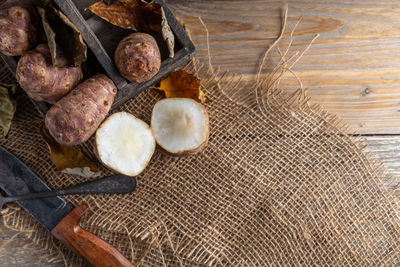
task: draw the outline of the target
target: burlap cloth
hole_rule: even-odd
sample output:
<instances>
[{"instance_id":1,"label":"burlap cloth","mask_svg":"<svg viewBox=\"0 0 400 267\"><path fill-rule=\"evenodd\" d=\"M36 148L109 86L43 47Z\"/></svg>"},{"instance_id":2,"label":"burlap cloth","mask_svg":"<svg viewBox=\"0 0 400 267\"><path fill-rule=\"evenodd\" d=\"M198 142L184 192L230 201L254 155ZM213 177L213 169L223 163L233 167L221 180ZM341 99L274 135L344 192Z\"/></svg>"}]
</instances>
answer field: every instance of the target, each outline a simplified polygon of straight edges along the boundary
<instances>
[{"instance_id":1,"label":"burlap cloth","mask_svg":"<svg viewBox=\"0 0 400 267\"><path fill-rule=\"evenodd\" d=\"M81 222L82 227L101 237L119 250L137 266L263 266L268 265L357 266L396 265L400 263L400 235L399 204L393 194L384 187L382 181L387 175L384 168L365 151L365 143L359 138L345 134L343 123L336 117L325 112L318 105L311 105L301 89L291 96L281 90L278 83L271 83L271 77L260 82L239 82L236 77L219 75L207 68L192 62L187 68L199 76L210 100L207 106L211 129L209 143L204 153L187 157L172 157L156 152L147 168L138 178L139 186L135 192L127 195L71 196L65 198L74 205L87 201L91 209ZM0 143L19 158L52 188L58 188L85 181L80 177L58 173L50 161L47 148L39 134L39 127L43 120L23 93L18 99L18 108L8 139L1 138ZM62 246L16 205L8 205L2 216L6 226L22 231L49 252L49 261L64 261L70 266L84 266L83 262ZM149 89L130 101L120 109L130 112L149 123L153 105L162 97L158 92ZM91 139L82 146L86 154L93 158ZM0 76L2 81L13 80L1 64ZM101 168L104 175L109 175L111 171Z\"/></svg>"}]
</instances>

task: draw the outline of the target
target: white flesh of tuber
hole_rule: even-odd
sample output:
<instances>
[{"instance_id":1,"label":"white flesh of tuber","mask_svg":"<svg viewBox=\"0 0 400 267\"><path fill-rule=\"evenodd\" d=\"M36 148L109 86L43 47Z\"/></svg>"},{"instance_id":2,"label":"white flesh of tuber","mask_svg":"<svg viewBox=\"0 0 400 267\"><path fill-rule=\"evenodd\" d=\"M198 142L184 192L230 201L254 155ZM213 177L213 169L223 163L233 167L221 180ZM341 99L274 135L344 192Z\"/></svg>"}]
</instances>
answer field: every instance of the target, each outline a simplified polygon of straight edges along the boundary
<instances>
[{"instance_id":1,"label":"white flesh of tuber","mask_svg":"<svg viewBox=\"0 0 400 267\"><path fill-rule=\"evenodd\" d=\"M157 102L153 109L151 121L151 127L157 143L165 152L177 155L197 153L203 149L207 143L209 134L208 115L204 106L189 98L168 98Z\"/></svg>"},{"instance_id":2,"label":"white flesh of tuber","mask_svg":"<svg viewBox=\"0 0 400 267\"><path fill-rule=\"evenodd\" d=\"M95 140L95 145L99 159L108 167L119 173L130 176L135 176L141 173L148 164L155 150L156 143L150 127L144 122L131 114L124 112L119 112L110 116L99 128L96 133Z\"/></svg>"}]
</instances>

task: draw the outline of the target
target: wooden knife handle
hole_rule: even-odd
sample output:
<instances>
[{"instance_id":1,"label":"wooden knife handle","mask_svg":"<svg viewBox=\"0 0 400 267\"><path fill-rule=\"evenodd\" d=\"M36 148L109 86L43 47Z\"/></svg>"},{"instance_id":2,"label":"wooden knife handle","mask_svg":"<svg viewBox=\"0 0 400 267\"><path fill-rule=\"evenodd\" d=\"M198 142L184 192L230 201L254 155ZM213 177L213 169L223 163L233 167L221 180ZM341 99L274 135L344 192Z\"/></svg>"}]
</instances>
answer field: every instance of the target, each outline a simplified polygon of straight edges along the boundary
<instances>
[{"instance_id":1,"label":"wooden knife handle","mask_svg":"<svg viewBox=\"0 0 400 267\"><path fill-rule=\"evenodd\" d=\"M55 237L81 257L89 262L92 266L99 267L133 267L133 265L113 247L98 237L82 229L79 225L80 217L85 213L88 208L88 204L81 204L75 208L61 220L51 232Z\"/></svg>"}]
</instances>

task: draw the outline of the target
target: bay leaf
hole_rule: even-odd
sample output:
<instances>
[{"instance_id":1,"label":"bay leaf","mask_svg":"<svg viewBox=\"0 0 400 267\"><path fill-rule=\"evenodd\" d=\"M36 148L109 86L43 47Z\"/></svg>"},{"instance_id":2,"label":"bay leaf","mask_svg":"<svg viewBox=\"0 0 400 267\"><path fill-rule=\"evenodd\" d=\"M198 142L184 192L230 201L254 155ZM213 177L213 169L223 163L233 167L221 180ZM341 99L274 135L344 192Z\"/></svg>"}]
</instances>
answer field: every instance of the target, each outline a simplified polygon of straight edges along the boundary
<instances>
[{"instance_id":1,"label":"bay leaf","mask_svg":"<svg viewBox=\"0 0 400 267\"><path fill-rule=\"evenodd\" d=\"M18 85L14 84L10 84L0 83L0 127L2 127L4 136L6 137L7 136L10 129L12 120L16 111L17 104L13 97L17 91Z\"/></svg>"},{"instance_id":2,"label":"bay leaf","mask_svg":"<svg viewBox=\"0 0 400 267\"><path fill-rule=\"evenodd\" d=\"M48 146L50 151L50 159L55 165L58 171L65 173L83 176L84 177L97 177L101 174L96 164L84 155L82 151L79 147L73 146L68 146L57 143L51 135L45 125L44 123L40 129L41 136Z\"/></svg>"},{"instance_id":3,"label":"bay leaf","mask_svg":"<svg viewBox=\"0 0 400 267\"><path fill-rule=\"evenodd\" d=\"M73 23L60 11L51 6L45 6L41 7L36 7L42 20L43 27L46 35L52 59L53 66L60 67L79 67L87 58L87 47L79 31Z\"/></svg>"},{"instance_id":4,"label":"bay leaf","mask_svg":"<svg viewBox=\"0 0 400 267\"><path fill-rule=\"evenodd\" d=\"M163 38L167 45L169 52L169 57L172 58L174 57L174 51L175 37L169 25L163 9L161 9L162 16L161 29L161 33Z\"/></svg>"},{"instance_id":5,"label":"bay leaf","mask_svg":"<svg viewBox=\"0 0 400 267\"><path fill-rule=\"evenodd\" d=\"M168 77L164 79L160 82L160 87L155 89L164 91L166 98L176 98L174 97L183 98L192 98L198 102L205 103L209 102L209 99L205 95L203 91L201 90L200 81L197 77L189 73L184 70L178 70L170 73Z\"/></svg>"}]
</instances>

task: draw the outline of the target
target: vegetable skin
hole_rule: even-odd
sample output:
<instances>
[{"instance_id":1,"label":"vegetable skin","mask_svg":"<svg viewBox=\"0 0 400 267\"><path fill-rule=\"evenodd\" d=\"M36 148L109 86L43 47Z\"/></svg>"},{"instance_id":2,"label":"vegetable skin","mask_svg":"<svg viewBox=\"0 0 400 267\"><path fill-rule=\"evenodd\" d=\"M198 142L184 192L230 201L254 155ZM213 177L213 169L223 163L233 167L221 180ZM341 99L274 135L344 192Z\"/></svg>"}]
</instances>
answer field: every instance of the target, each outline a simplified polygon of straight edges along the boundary
<instances>
[{"instance_id":1,"label":"vegetable skin","mask_svg":"<svg viewBox=\"0 0 400 267\"><path fill-rule=\"evenodd\" d=\"M31 98L37 101L43 101L54 104L70 91L79 83L83 76L82 71L80 67L53 67L51 56L48 46L45 44L40 44L32 51L26 52L24 56L21 57L18 63L16 74L17 81Z\"/></svg>"},{"instance_id":2,"label":"vegetable skin","mask_svg":"<svg viewBox=\"0 0 400 267\"><path fill-rule=\"evenodd\" d=\"M8 56L18 56L22 55L27 51L33 48L37 41L37 36L38 32L36 27L34 26L35 22L35 11L28 1L8 0L0 2L0 52Z\"/></svg>"},{"instance_id":3,"label":"vegetable skin","mask_svg":"<svg viewBox=\"0 0 400 267\"><path fill-rule=\"evenodd\" d=\"M109 78L102 74L98 74L86 80L80 84L67 95L50 108L46 115L45 123L50 133L58 143L66 145L76 145L87 141L95 132L108 113L110 109L117 91L117 89L113 82Z\"/></svg>"},{"instance_id":4,"label":"vegetable skin","mask_svg":"<svg viewBox=\"0 0 400 267\"><path fill-rule=\"evenodd\" d=\"M114 61L122 76L132 82L140 83L149 80L157 74L160 68L161 60L160 52L155 39L151 35L144 33L133 33L126 37L119 43L114 56Z\"/></svg>"}]
</instances>

